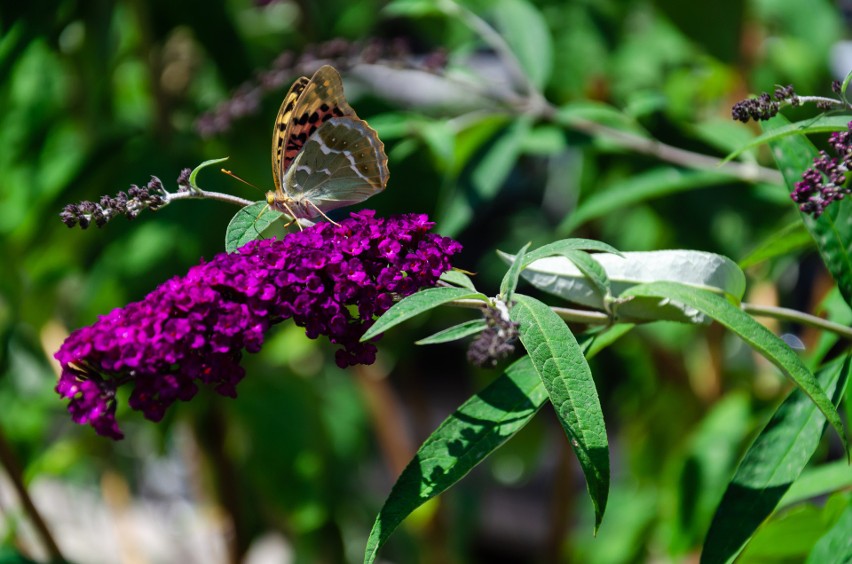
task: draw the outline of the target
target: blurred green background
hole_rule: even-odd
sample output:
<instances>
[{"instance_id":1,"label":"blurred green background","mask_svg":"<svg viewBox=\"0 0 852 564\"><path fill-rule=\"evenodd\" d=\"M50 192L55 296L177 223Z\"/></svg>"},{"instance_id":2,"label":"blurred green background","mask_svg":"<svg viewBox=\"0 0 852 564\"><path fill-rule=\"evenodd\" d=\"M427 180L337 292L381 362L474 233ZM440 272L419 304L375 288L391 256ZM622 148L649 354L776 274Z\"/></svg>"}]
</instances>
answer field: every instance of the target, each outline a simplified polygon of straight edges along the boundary
<instances>
[{"instance_id":1,"label":"blurred green background","mask_svg":"<svg viewBox=\"0 0 852 564\"><path fill-rule=\"evenodd\" d=\"M401 468L445 416L495 376L465 363L465 342L424 349L412 341L471 316L470 311L447 309L392 331L382 339L377 365L344 371L334 366L333 348L287 323L274 329L262 353L244 358L248 374L235 401L206 392L171 409L160 425L120 407L119 420L128 438L116 444L71 421L53 388L57 375L52 355L68 332L134 299L224 248L224 230L237 208L215 201L181 201L133 220L116 219L103 229L70 230L58 220L62 206L143 185L156 174L171 191L180 169L229 155L228 168L264 189L270 188L269 136L278 106L291 81L328 61L342 71L350 104L379 131L391 159L389 189L362 205L383 214L425 212L466 248L455 266L477 273L477 287L496 294L504 268L493 252L574 236L601 239L625 251L691 247L741 259L798 217L785 189L766 168L757 181L742 181L691 156L721 157L754 137L756 128L730 121L730 105L750 94L792 82L800 94L826 95L852 64L842 49L849 29L839 6L823 0L724 0L715 3L523 0L451 2L303 1L1 1L0 18L0 431L66 558L81 562L358 562L376 514ZM459 485L412 516L381 551L387 562L582 562L693 561L741 451L788 388L779 375L719 329L658 324L634 331L591 362L611 437L613 484L608 513L596 538L581 473L549 408ZM815 311L831 285L811 249L800 243L794 252L750 267L751 300ZM743 561L801 557L818 537L829 505L797 507L776 519L790 552L778 556L771 539L747 551ZM5 474L0 472L0 540L10 560L17 551L36 559L47 555ZM625 148L614 140L620 132L686 149L685 161ZM261 194L207 168L198 179L203 188L259 201ZM740 160L772 166L767 153L756 150ZM848 321L847 307L835 299L830 314ZM837 446L827 443L819 458L837 457ZM573 126L561 117L581 117L593 127ZM818 338L807 332L798 335L812 351ZM792 120L813 115L813 108L788 112Z\"/></svg>"}]
</instances>

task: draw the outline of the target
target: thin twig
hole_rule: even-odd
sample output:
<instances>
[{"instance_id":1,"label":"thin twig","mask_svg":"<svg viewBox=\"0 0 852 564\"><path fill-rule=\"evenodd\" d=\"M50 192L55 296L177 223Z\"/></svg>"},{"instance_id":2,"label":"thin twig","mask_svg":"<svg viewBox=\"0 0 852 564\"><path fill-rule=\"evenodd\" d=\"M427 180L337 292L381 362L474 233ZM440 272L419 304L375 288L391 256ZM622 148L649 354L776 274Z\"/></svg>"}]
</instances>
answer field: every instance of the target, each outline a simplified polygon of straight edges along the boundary
<instances>
[{"instance_id":1,"label":"thin twig","mask_svg":"<svg viewBox=\"0 0 852 564\"><path fill-rule=\"evenodd\" d=\"M18 461L4 435L0 427L0 463L5 469L27 514L35 527L52 561L57 562L66 562L45 521L36 507L24 483L22 470Z\"/></svg>"},{"instance_id":2,"label":"thin twig","mask_svg":"<svg viewBox=\"0 0 852 564\"><path fill-rule=\"evenodd\" d=\"M625 148L643 154L656 157L664 161L680 165L691 169L715 171L728 174L743 181L754 183L759 181L774 184L783 184L783 177L779 171L755 164L730 161L723 163L721 158L685 150L666 144L652 138L648 138L610 127L585 119L573 117L569 120L559 120L560 124L591 135L599 135L615 141Z\"/></svg>"},{"instance_id":3,"label":"thin twig","mask_svg":"<svg viewBox=\"0 0 852 564\"><path fill-rule=\"evenodd\" d=\"M743 303L742 308L745 312L756 316L772 318L787 321L791 321L815 328L822 329L834 333L847 340L852 341L852 328L812 315L789 308Z\"/></svg>"},{"instance_id":4,"label":"thin twig","mask_svg":"<svg viewBox=\"0 0 852 564\"><path fill-rule=\"evenodd\" d=\"M831 332L847 340L852 341L852 328L820 318L816 316L788 308L742 303L741 307L743 311L752 315L794 322ZM550 307L562 319L567 322L595 325L606 325L614 322L612 318L603 312L567 308L557 307ZM467 308L482 308L485 304L480 300L467 299L452 301L450 305Z\"/></svg>"},{"instance_id":5,"label":"thin twig","mask_svg":"<svg viewBox=\"0 0 852 564\"><path fill-rule=\"evenodd\" d=\"M167 193L165 197L167 203L178 200L189 199L211 199L233 204L243 207L254 203L253 201L247 200L230 194L206 191L199 189L194 189L187 191L183 191L172 193Z\"/></svg>"},{"instance_id":6,"label":"thin twig","mask_svg":"<svg viewBox=\"0 0 852 564\"><path fill-rule=\"evenodd\" d=\"M489 24L474 13L451 0L443 0L438 4L445 13L456 16L481 37L484 42L497 54L509 70L521 83L524 98L521 104L524 112L591 135L602 136L615 141L625 148L691 169L717 171L728 174L745 182L764 182L774 184L783 184L783 176L776 170L755 164L730 161L722 163L722 158L689 151L631 133L613 128L588 120L577 118L558 120L558 109L547 100L539 89L532 83L512 49L501 35ZM800 100L809 102L823 100L838 103L835 99L812 96L808 97L799 96Z\"/></svg>"}]
</instances>

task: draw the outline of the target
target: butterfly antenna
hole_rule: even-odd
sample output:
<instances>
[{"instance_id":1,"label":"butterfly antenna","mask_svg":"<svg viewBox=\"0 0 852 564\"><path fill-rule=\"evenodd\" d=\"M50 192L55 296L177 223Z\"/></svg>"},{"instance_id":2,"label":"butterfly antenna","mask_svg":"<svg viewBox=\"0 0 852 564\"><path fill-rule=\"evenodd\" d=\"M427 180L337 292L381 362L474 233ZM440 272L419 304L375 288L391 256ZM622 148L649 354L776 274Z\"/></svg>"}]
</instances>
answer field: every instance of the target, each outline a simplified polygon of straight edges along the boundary
<instances>
[{"instance_id":1,"label":"butterfly antenna","mask_svg":"<svg viewBox=\"0 0 852 564\"><path fill-rule=\"evenodd\" d=\"M234 174L232 171L222 168L221 172L249 186L250 186L263 193L264 191L258 187L251 183Z\"/></svg>"}]
</instances>

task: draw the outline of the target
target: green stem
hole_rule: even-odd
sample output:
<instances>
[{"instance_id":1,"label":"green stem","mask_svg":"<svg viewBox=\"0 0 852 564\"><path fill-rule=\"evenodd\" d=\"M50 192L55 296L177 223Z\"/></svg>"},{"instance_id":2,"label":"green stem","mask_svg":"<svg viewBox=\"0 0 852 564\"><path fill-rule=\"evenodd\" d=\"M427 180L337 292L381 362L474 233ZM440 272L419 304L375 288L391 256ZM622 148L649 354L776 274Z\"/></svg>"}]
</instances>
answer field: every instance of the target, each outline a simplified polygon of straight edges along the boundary
<instances>
[{"instance_id":1,"label":"green stem","mask_svg":"<svg viewBox=\"0 0 852 564\"><path fill-rule=\"evenodd\" d=\"M767 306L743 303L742 308L745 312L755 316L771 318L799 323L803 325L825 330L836 334L844 339L852 341L852 328L792 309L774 306Z\"/></svg>"},{"instance_id":2,"label":"green stem","mask_svg":"<svg viewBox=\"0 0 852 564\"><path fill-rule=\"evenodd\" d=\"M742 303L741 307L745 312L754 316L771 318L799 323L803 325L821 329L835 334L844 339L852 341L852 328L792 309L774 306L766 306ZM550 307L562 319L567 322L595 325L606 325L612 323L612 319L604 312L557 307ZM483 302L476 300L458 300L450 303L458 307L473 308L483 308ZM637 322L631 319L630 323Z\"/></svg>"},{"instance_id":3,"label":"green stem","mask_svg":"<svg viewBox=\"0 0 852 564\"><path fill-rule=\"evenodd\" d=\"M42 517L31 498L24 482L22 469L13 451L0 427L0 463L5 469L17 493L25 512L29 517L46 548L52 562L66 562L45 521Z\"/></svg>"}]
</instances>

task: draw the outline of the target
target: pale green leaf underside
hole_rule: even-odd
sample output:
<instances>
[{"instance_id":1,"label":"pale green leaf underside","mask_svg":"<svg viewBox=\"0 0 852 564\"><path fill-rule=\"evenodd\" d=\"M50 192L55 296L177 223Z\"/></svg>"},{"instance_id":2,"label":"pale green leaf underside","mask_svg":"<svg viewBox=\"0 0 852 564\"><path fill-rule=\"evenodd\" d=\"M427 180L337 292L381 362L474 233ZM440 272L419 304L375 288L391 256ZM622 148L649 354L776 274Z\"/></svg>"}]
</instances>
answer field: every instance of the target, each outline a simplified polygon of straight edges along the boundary
<instances>
[{"instance_id":1,"label":"pale green leaf underside","mask_svg":"<svg viewBox=\"0 0 852 564\"><path fill-rule=\"evenodd\" d=\"M556 241L546 244L527 253L524 260L525 267L536 260L552 256L558 256L574 250L587 251L594 251L610 253L623 256L617 249L605 243L595 240L579 238L570 238Z\"/></svg>"},{"instance_id":2,"label":"pale green leaf underside","mask_svg":"<svg viewBox=\"0 0 852 564\"><path fill-rule=\"evenodd\" d=\"M630 252L619 254L599 254L591 255L603 268L609 281L611 294L617 298L634 285L661 280L677 282L693 287L723 294L733 301L739 302L745 291L745 276L739 267L727 257L711 253L685 250L666 250L647 252ZM536 288L571 302L604 311L604 301L597 284L593 283L567 258L556 256L533 261L520 275ZM681 304L671 303L661 307L658 300L636 298L617 305L618 318L623 321L640 320L672 320L688 322L704 322L704 316L693 308L686 308ZM513 256L498 252L507 263L515 260Z\"/></svg>"}]
</instances>

